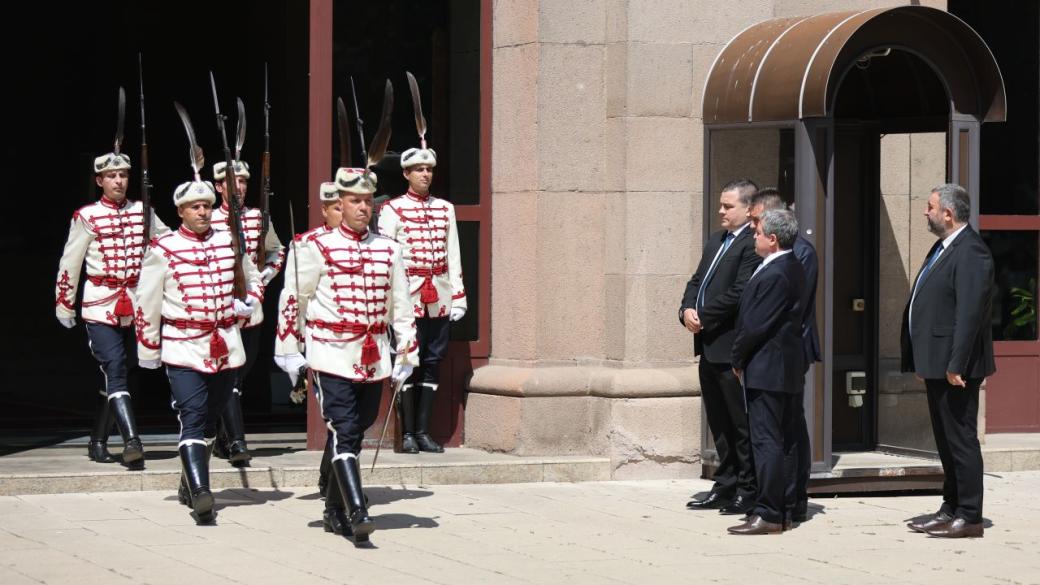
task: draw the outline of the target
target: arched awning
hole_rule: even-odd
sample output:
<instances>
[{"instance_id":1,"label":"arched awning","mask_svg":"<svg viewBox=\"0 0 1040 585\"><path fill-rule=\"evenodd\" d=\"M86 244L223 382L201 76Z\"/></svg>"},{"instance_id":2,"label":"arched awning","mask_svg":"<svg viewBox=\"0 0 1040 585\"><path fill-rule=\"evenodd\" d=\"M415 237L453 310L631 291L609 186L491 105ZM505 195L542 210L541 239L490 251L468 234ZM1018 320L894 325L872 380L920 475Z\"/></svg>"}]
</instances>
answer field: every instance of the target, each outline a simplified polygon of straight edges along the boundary
<instances>
[{"instance_id":1,"label":"arched awning","mask_svg":"<svg viewBox=\"0 0 1040 585\"><path fill-rule=\"evenodd\" d=\"M972 28L955 16L942 10L917 5L861 11L830 13L804 17L774 19L751 26L732 39L717 57L707 77L702 104L703 121L706 125L768 121L780 121L832 116L834 112L834 99L846 71L867 54L881 58L887 48L910 52L929 64L945 86L953 111L984 121L1003 121L1006 116L1005 91L1000 71L988 46Z\"/></svg>"}]
</instances>

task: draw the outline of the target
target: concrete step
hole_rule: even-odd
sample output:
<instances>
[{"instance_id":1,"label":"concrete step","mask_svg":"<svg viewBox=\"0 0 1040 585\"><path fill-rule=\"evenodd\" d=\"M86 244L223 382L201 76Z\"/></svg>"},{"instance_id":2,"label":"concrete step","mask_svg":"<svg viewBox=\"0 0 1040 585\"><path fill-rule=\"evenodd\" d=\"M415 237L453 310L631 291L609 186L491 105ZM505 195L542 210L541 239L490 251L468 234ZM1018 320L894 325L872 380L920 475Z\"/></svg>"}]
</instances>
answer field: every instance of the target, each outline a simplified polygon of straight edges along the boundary
<instances>
[{"instance_id":1,"label":"concrete step","mask_svg":"<svg viewBox=\"0 0 1040 585\"><path fill-rule=\"evenodd\" d=\"M12 495L154 490L176 490L181 470L175 441L165 437L145 437L146 463L144 470L130 470L117 463L103 464L92 462L86 457L85 442L75 440L52 446L25 450L0 457L0 495ZM607 457L563 456L521 457L456 447L441 454L406 455L382 449L375 470L370 469L374 450L366 449L362 454L363 482L367 485L428 485L595 481L611 479L611 463ZM278 488L286 486L317 486L321 451L307 451L301 435L288 434L275 437L248 436L253 457L249 468L236 469L225 460L214 458L211 463L210 478L211 488ZM118 455L122 444L117 440L109 443L113 454Z\"/></svg>"}]
</instances>

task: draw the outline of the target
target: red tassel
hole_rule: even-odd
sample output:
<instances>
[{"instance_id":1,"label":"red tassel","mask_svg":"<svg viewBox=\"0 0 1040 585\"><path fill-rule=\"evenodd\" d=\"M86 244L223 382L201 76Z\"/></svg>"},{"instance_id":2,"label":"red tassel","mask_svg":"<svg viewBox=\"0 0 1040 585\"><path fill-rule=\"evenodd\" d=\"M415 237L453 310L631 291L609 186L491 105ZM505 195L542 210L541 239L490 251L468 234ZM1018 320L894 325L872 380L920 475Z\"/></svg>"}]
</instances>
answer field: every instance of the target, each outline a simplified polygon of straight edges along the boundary
<instances>
[{"instance_id":1,"label":"red tassel","mask_svg":"<svg viewBox=\"0 0 1040 585\"><path fill-rule=\"evenodd\" d=\"M378 362L380 359L379 349L371 333L368 333L362 346L361 360L361 364L366 366Z\"/></svg>"},{"instance_id":2,"label":"red tassel","mask_svg":"<svg viewBox=\"0 0 1040 585\"><path fill-rule=\"evenodd\" d=\"M114 314L118 317L129 317L133 315L133 308L132 303L124 288L121 292L116 304Z\"/></svg>"},{"instance_id":3,"label":"red tassel","mask_svg":"<svg viewBox=\"0 0 1040 585\"><path fill-rule=\"evenodd\" d=\"M214 330L211 337L210 344L210 353L212 359L217 359L228 355L229 351L225 341L218 330Z\"/></svg>"},{"instance_id":4,"label":"red tassel","mask_svg":"<svg viewBox=\"0 0 1040 585\"><path fill-rule=\"evenodd\" d=\"M439 296L437 290L433 284L431 278L427 275L422 285L420 291L420 301L424 304L431 304L437 302Z\"/></svg>"}]
</instances>

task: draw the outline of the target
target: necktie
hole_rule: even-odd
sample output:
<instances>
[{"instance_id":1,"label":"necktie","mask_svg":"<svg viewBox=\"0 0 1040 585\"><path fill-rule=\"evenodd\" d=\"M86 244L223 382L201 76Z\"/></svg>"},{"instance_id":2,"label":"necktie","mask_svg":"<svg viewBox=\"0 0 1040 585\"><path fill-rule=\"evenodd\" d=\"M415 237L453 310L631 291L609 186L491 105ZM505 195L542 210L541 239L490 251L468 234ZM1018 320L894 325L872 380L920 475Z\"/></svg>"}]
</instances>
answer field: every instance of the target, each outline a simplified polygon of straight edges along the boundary
<instances>
[{"instance_id":1,"label":"necktie","mask_svg":"<svg viewBox=\"0 0 1040 585\"><path fill-rule=\"evenodd\" d=\"M710 282L719 263L731 244L735 238L734 233L727 232L720 250L711 264L699 289L697 300L697 305L698 311L703 308L705 292Z\"/></svg>"},{"instance_id":2,"label":"necktie","mask_svg":"<svg viewBox=\"0 0 1040 585\"><path fill-rule=\"evenodd\" d=\"M940 241L929 258L925 266L922 270L915 284L913 297L916 297L917 290L940 255L944 248L943 243Z\"/></svg>"}]
</instances>

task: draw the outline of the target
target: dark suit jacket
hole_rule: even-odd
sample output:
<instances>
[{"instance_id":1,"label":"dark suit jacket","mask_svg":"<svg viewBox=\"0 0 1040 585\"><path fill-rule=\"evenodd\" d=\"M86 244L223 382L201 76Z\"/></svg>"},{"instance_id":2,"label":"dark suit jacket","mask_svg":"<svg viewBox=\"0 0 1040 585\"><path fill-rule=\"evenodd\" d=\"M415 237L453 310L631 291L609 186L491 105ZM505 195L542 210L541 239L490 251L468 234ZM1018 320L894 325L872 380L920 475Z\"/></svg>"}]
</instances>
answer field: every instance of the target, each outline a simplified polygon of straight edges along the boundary
<instances>
[{"instance_id":1,"label":"dark suit jacket","mask_svg":"<svg viewBox=\"0 0 1040 585\"><path fill-rule=\"evenodd\" d=\"M704 307L698 312L704 329L694 337L694 355L701 355L712 363L728 364L733 338L733 328L741 295L748 280L762 259L754 251L753 233L750 224L740 233L720 260L712 277L705 290ZM703 280L725 238L727 230L720 230L711 234L705 243L703 253L697 269L687 284L679 311L679 321L683 323L682 312L688 308L696 309L696 300Z\"/></svg>"},{"instance_id":2,"label":"dark suit jacket","mask_svg":"<svg viewBox=\"0 0 1040 585\"><path fill-rule=\"evenodd\" d=\"M805 275L801 265L793 253L783 255L770 262L750 280L741 298L733 343L731 363L734 368L744 370L744 387L773 392L796 393L803 391L804 362L805 356L801 333L803 316L802 301L804 295Z\"/></svg>"},{"instance_id":3,"label":"dark suit jacket","mask_svg":"<svg viewBox=\"0 0 1040 585\"><path fill-rule=\"evenodd\" d=\"M806 281L802 302L803 309L802 338L806 356L805 369L813 362L822 361L819 338L817 329L815 297L816 293L818 272L818 259L814 247L809 242L799 235L793 247L793 253L802 266Z\"/></svg>"},{"instance_id":4,"label":"dark suit jacket","mask_svg":"<svg viewBox=\"0 0 1040 585\"><path fill-rule=\"evenodd\" d=\"M994 274L993 260L987 245L969 224L941 255L920 283L912 306L909 300L904 311L901 331L902 369L927 379L945 379L947 372L959 374L964 378L983 378L995 373L991 325L991 309ZM913 310L912 329L909 318ZM935 251L936 242L928 256Z\"/></svg>"}]
</instances>

